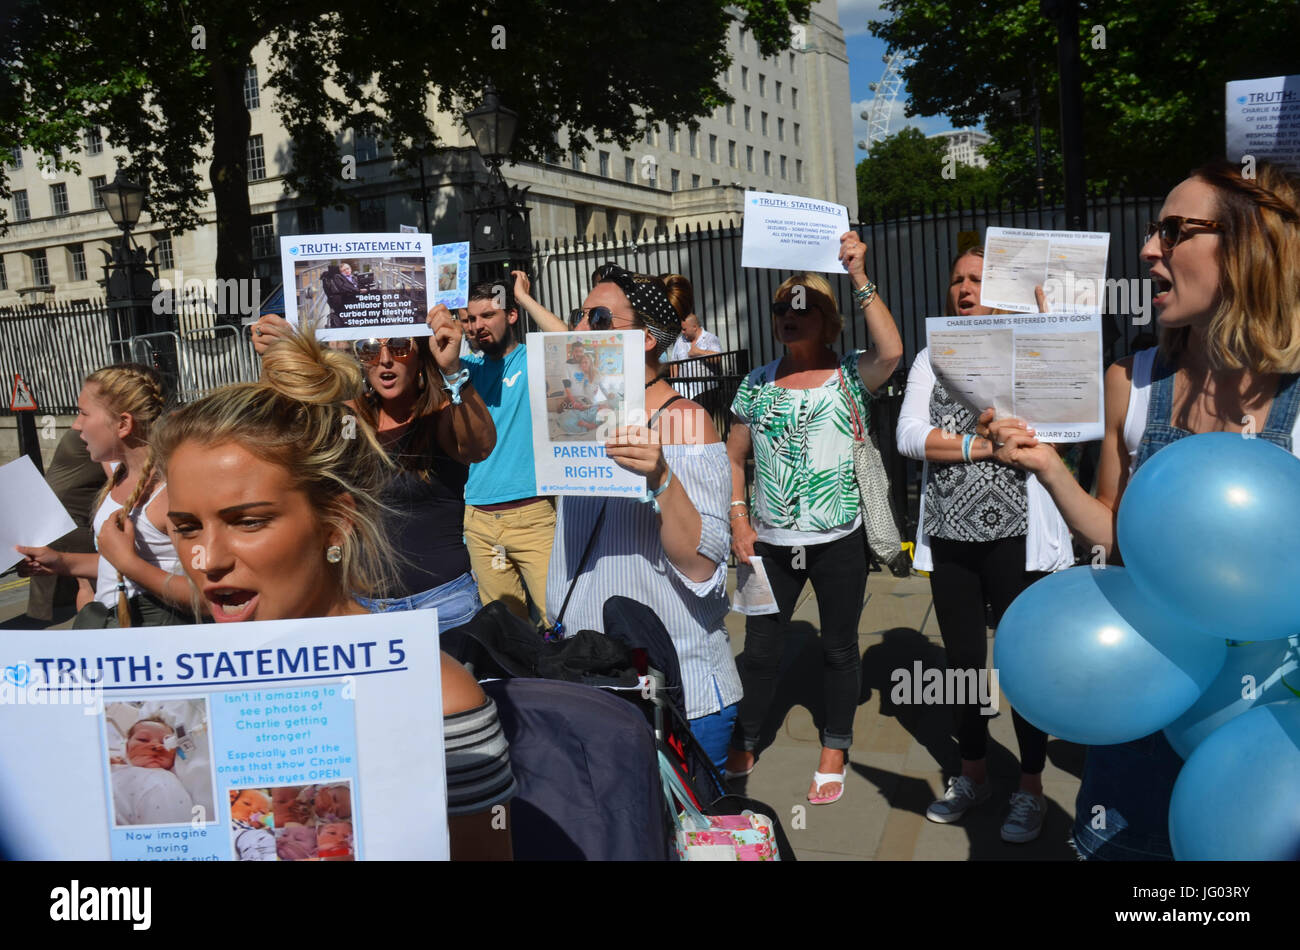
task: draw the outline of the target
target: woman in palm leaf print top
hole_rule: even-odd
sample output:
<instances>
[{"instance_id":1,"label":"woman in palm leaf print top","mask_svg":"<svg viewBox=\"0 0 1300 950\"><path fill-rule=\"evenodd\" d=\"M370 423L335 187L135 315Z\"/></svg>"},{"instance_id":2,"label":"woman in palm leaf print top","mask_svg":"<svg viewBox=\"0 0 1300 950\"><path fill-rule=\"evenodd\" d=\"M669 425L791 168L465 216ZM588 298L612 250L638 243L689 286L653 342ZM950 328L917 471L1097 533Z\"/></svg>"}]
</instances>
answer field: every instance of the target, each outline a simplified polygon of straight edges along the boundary
<instances>
[{"instance_id":1,"label":"woman in palm leaf print top","mask_svg":"<svg viewBox=\"0 0 1300 950\"><path fill-rule=\"evenodd\" d=\"M851 232L842 235L840 257L850 276L858 308L863 312L874 348L838 357L829 345L839 336L844 323L829 283L818 274L795 274L778 288L772 310L774 332L787 355L748 374L731 408L738 421L731 428L727 446L732 468L732 548L741 563L760 555L780 612L748 617L741 675L744 691L728 761L728 775L745 775L753 768L763 722L774 693L786 627L807 579L817 595L824 667L825 717L821 734L822 749L807 799L814 804L828 804L841 798L860 685L861 662L857 634L867 574L866 542L852 458L851 398L864 422L871 394L891 376L904 350L893 317L864 272L866 246ZM744 464L752 451L755 463L754 511L745 498Z\"/></svg>"},{"instance_id":2,"label":"woman in palm leaf print top","mask_svg":"<svg viewBox=\"0 0 1300 950\"><path fill-rule=\"evenodd\" d=\"M902 455L925 461L915 568L929 571L934 613L944 644L948 669L982 673L987 657L986 603L991 606L993 627L1017 595L1045 573L1070 567L1074 561L1069 531L1045 489L1022 472L992 459L993 445L975 435L978 414L948 392L934 374L927 347L918 354L912 366L897 429L897 446ZM990 709L980 707L978 690L957 708L957 734L961 771L950 779L944 796L929 806L927 818L940 823L954 822L992 794L985 763ZM1041 779L1048 737L1012 710L1021 759L1021 777L1000 835L1007 842L1028 842L1039 835L1045 807ZM952 264L947 299L948 316L980 316L996 312L980 303L983 249L977 246L962 252ZM1047 308L1039 290L1039 310ZM979 682L968 673L965 683Z\"/></svg>"}]
</instances>

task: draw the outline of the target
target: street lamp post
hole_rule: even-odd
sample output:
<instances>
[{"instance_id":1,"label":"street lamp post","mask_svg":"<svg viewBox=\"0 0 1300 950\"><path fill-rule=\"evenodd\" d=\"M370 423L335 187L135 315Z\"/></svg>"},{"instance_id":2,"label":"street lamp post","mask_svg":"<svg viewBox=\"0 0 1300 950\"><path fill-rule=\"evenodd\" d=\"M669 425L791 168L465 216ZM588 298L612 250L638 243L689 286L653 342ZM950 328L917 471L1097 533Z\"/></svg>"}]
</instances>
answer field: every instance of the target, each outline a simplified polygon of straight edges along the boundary
<instances>
[{"instance_id":1,"label":"street lamp post","mask_svg":"<svg viewBox=\"0 0 1300 950\"><path fill-rule=\"evenodd\" d=\"M506 276L511 269L528 270L531 259L531 241L526 193L529 189L508 185L500 169L510 153L518 126L518 114L502 105L494 87L489 83L482 105L464 115L464 121L489 172L487 185L475 185L472 205L465 213L469 218L472 252L475 258L476 279L489 279Z\"/></svg>"}]
</instances>

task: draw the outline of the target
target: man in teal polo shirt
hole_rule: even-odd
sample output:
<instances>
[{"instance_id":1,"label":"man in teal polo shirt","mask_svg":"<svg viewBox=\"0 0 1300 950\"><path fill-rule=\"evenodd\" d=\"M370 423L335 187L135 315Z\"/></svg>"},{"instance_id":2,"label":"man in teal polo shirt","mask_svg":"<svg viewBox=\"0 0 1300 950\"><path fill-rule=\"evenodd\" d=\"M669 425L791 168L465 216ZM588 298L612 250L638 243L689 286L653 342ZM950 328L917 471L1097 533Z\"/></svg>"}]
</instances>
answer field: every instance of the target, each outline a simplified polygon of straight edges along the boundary
<instances>
[{"instance_id":1,"label":"man in teal polo shirt","mask_svg":"<svg viewBox=\"0 0 1300 950\"><path fill-rule=\"evenodd\" d=\"M513 612L527 619L529 596L545 620L546 578L556 524L555 507L551 498L537 496L536 488L526 346L516 342L511 327L518 321L518 311L507 303L504 284L484 283L474 286L469 295L465 325L480 352L461 357L475 388L483 399L497 429L496 447L486 460L470 465L465 491L465 538L483 604L502 599ZM543 331L559 332L568 329L560 320L539 306L528 309ZM527 278L516 272L516 287L527 296Z\"/></svg>"}]
</instances>

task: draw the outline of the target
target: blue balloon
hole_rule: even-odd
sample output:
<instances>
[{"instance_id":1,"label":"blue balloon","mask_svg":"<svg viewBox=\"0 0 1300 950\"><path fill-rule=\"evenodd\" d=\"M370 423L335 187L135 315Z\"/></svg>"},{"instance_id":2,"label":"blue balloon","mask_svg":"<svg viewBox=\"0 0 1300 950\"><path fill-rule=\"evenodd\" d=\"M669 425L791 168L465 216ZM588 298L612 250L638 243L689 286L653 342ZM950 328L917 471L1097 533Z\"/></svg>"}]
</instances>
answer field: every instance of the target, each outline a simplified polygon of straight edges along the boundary
<instances>
[{"instance_id":1,"label":"blue balloon","mask_svg":"<svg viewBox=\"0 0 1300 950\"><path fill-rule=\"evenodd\" d=\"M1191 628L1216 637L1239 630L1253 640L1283 639L1300 632L1300 613L1294 606L1300 583L1300 460L1268 441L1232 433L1210 433L1182 438L1157 452L1135 474L1123 496L1118 515L1118 540L1124 562L1139 590Z\"/></svg>"},{"instance_id":2,"label":"blue balloon","mask_svg":"<svg viewBox=\"0 0 1300 950\"><path fill-rule=\"evenodd\" d=\"M1175 857L1180 860L1300 860L1300 809L1296 793L1300 785L1300 700L1295 699L1253 708L1217 729L1197 747L1180 772L1170 802L1170 836Z\"/></svg>"},{"instance_id":3,"label":"blue balloon","mask_svg":"<svg viewBox=\"0 0 1300 950\"><path fill-rule=\"evenodd\" d=\"M1083 566L1049 575L1029 587L1009 606L997 630L993 659L1002 688L1014 708L1041 730L1067 740L1092 745L1118 744L1152 734L1177 718L1193 704L1222 668L1227 649L1225 640L1186 635L1179 626L1142 597L1123 568Z\"/></svg>"},{"instance_id":4,"label":"blue balloon","mask_svg":"<svg viewBox=\"0 0 1300 950\"><path fill-rule=\"evenodd\" d=\"M1165 736L1178 754L1186 760L1201 742L1219 727L1254 707L1300 696L1300 638L1294 637L1287 640L1273 640L1245 643L1229 642L1225 664L1219 674L1189 710L1164 729Z\"/></svg>"}]
</instances>

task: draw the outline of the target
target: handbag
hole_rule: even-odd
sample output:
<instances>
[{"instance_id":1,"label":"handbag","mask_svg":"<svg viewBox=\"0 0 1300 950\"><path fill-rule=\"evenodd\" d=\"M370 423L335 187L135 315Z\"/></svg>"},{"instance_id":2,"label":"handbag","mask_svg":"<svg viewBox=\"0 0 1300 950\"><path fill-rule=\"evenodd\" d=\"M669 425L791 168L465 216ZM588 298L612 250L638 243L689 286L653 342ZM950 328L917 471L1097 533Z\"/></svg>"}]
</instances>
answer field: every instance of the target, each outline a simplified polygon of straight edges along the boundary
<instances>
[{"instance_id":1,"label":"handbag","mask_svg":"<svg viewBox=\"0 0 1300 950\"><path fill-rule=\"evenodd\" d=\"M890 498L890 486L881 455L873 439L868 435L860 417L856 401L849 389L841 367L836 368L850 413L853 439L852 456L868 543L873 554L879 562L896 573L895 566L905 556Z\"/></svg>"},{"instance_id":2,"label":"handbag","mask_svg":"<svg viewBox=\"0 0 1300 950\"><path fill-rule=\"evenodd\" d=\"M776 837L772 821L768 816L749 811L736 815L704 815L693 802L664 752L658 752L660 774L665 800L673 817L676 853L680 861L780 861Z\"/></svg>"}]
</instances>

